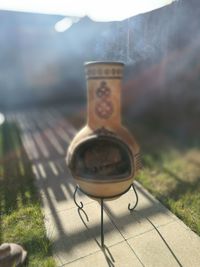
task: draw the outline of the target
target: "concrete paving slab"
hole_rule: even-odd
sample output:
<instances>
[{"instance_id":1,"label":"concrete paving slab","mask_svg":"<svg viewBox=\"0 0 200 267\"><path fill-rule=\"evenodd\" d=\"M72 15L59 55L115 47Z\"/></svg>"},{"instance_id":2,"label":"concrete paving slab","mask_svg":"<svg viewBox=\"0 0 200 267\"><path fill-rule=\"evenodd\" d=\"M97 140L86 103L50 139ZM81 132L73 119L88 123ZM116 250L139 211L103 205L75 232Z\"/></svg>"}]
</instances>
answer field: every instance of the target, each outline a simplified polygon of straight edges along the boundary
<instances>
[{"instance_id":1,"label":"concrete paving slab","mask_svg":"<svg viewBox=\"0 0 200 267\"><path fill-rule=\"evenodd\" d=\"M66 211L56 213L56 215L50 214L45 217L45 223L47 231L48 238L52 241L53 245L53 251L60 260L62 264L72 261L76 259L90 254L95 252L99 250L99 246L91 236L89 232L85 227L75 209L71 209Z\"/></svg>"},{"instance_id":2,"label":"concrete paving slab","mask_svg":"<svg viewBox=\"0 0 200 267\"><path fill-rule=\"evenodd\" d=\"M72 193L75 189L76 188L72 185L68 185L66 189L66 186L62 184L61 184L59 190L53 189L52 187L48 187L48 184L46 187L40 188L40 194L42 203L42 207L44 211L45 214L48 214L56 211L58 212L73 208L75 207L75 206L73 198L69 192L67 188L71 187ZM93 202L93 200L92 200L83 194L82 193L78 193L77 196L77 201L80 202L80 201L86 204ZM61 189L64 196L64 199L60 200L57 199L55 195L56 194L59 194L59 192Z\"/></svg>"},{"instance_id":3,"label":"concrete paving slab","mask_svg":"<svg viewBox=\"0 0 200 267\"><path fill-rule=\"evenodd\" d=\"M150 219L152 223L156 226L159 226L167 224L172 221L178 220L177 219L177 217L164 206L155 198L143 187L136 181L134 183L138 193L139 198L139 202L136 210L140 215L141 217L145 217Z\"/></svg>"},{"instance_id":4,"label":"concrete paving slab","mask_svg":"<svg viewBox=\"0 0 200 267\"><path fill-rule=\"evenodd\" d=\"M108 250L103 253L103 250L83 258L77 260L71 263L64 265L66 267L89 267L93 266L98 267L106 267L110 266L121 267L128 267L132 266L137 267L142 267L142 265L133 252L126 242L122 242L122 243L109 247Z\"/></svg>"},{"instance_id":5,"label":"concrete paving slab","mask_svg":"<svg viewBox=\"0 0 200 267\"><path fill-rule=\"evenodd\" d=\"M131 190L124 195L117 199L113 201L107 201L105 205L107 212L112 219L114 224L116 225L119 230L123 235L125 239L142 234L142 233L147 232L153 228L152 224L148 220L149 218L155 226L159 226L167 224L175 220L177 218L163 206L145 190L141 187L136 186L136 190L137 189L139 201L135 211L131 212L126 208L130 202L132 207L135 200L134 192Z\"/></svg>"},{"instance_id":6,"label":"concrete paving slab","mask_svg":"<svg viewBox=\"0 0 200 267\"><path fill-rule=\"evenodd\" d=\"M133 238L129 239L128 242L138 257L143 262L145 266L168 266L174 267L178 266L191 267L200 267L200 238L193 232L187 227L183 224L180 224L177 220L166 225L157 228L149 232Z\"/></svg>"},{"instance_id":7,"label":"concrete paving slab","mask_svg":"<svg viewBox=\"0 0 200 267\"><path fill-rule=\"evenodd\" d=\"M107 212L112 219L113 223L117 226L118 229L122 234L125 239L135 236L153 229L152 225L146 219L139 216L138 212L134 212L130 213L128 209L128 205L131 201L130 200L130 196L132 196L132 192L128 192L127 194L115 200L106 202L105 207L106 212Z\"/></svg>"},{"instance_id":8,"label":"concrete paving slab","mask_svg":"<svg viewBox=\"0 0 200 267\"><path fill-rule=\"evenodd\" d=\"M168 249L163 241L157 233L156 230L151 230L153 231L148 232L136 237L129 239L128 242L132 248L135 252L139 259L143 262L144 266L153 267L180 267L180 266L174 258Z\"/></svg>"},{"instance_id":9,"label":"concrete paving slab","mask_svg":"<svg viewBox=\"0 0 200 267\"><path fill-rule=\"evenodd\" d=\"M160 227L159 230L163 237L169 245L173 251L184 267L199 267L200 265L200 238L196 234L183 224L184 223L180 224L178 222L174 222L163 227Z\"/></svg>"},{"instance_id":10,"label":"concrete paving slab","mask_svg":"<svg viewBox=\"0 0 200 267\"><path fill-rule=\"evenodd\" d=\"M77 208L71 209L66 210L61 212L57 212L56 215L51 213L45 216L45 223L47 231L48 236L53 242L54 251L63 263L69 262L81 257L91 254L92 252L100 250L100 207L97 201L93 201L92 203L85 205L84 209L89 219L89 223L87 220L83 212L78 213ZM117 230L111 222L107 215L104 212L104 225L105 241L107 246L113 245L123 241L124 240L121 234Z\"/></svg>"},{"instance_id":11,"label":"concrete paving slab","mask_svg":"<svg viewBox=\"0 0 200 267\"><path fill-rule=\"evenodd\" d=\"M57 167L53 172L52 167L56 163L52 161L44 163L40 163L34 164L34 172L37 173L36 182L37 187L38 187L41 198L42 205L45 214L47 214L55 211L61 211L75 207L74 206L73 195L75 190L76 184L75 186L74 180L69 173L65 164L63 167L64 168L63 172ZM89 203L93 201L85 195L79 191L77 193L77 201L82 201L85 203Z\"/></svg>"},{"instance_id":12,"label":"concrete paving slab","mask_svg":"<svg viewBox=\"0 0 200 267\"><path fill-rule=\"evenodd\" d=\"M138 208L137 212L140 217L142 218L146 218L148 219L157 227L164 225L176 220L176 218L170 211L160 204L155 204L148 208L144 209L142 209Z\"/></svg>"}]
</instances>

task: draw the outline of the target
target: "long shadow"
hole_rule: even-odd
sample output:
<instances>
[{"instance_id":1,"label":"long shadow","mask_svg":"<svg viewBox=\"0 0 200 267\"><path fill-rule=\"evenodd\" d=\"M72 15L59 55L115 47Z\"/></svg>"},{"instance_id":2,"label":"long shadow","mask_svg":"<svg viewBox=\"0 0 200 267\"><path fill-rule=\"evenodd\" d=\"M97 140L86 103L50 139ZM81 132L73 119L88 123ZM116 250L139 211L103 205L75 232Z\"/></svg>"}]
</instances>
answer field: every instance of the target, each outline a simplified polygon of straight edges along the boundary
<instances>
[{"instance_id":1,"label":"long shadow","mask_svg":"<svg viewBox=\"0 0 200 267\"><path fill-rule=\"evenodd\" d=\"M65 157L68 145L71 139L72 135L75 131L73 127L68 125L63 122L63 118L58 116L58 114L54 114L54 112L46 112L42 117L40 114L36 113L29 114L23 117L23 123L21 120L21 114L14 119L19 123L22 132L21 134L24 141L24 147L34 169L36 176L41 176L42 178L39 182L42 190L46 187L46 186L52 190L57 201L59 202L65 200L67 200L62 188L60 188L64 186L69 195L72 197L73 193L70 186L72 183L65 162ZM34 149L35 154L31 153Z\"/></svg>"},{"instance_id":2,"label":"long shadow","mask_svg":"<svg viewBox=\"0 0 200 267\"><path fill-rule=\"evenodd\" d=\"M98 241L95 236L92 236L96 243L103 253L107 263L109 267L114 267L115 260L112 255L108 247L104 244L103 248L100 243ZM88 225L87 224L84 219L85 218L88 223L89 221L89 219L86 213L83 208L78 208L78 212L81 220L88 231L89 231Z\"/></svg>"},{"instance_id":3,"label":"long shadow","mask_svg":"<svg viewBox=\"0 0 200 267\"><path fill-rule=\"evenodd\" d=\"M152 223L150 219L147 218L147 219L149 222L154 228L164 243L168 249L175 260L179 266L179 267L183 267L183 266L173 251L162 235L156 226Z\"/></svg>"}]
</instances>

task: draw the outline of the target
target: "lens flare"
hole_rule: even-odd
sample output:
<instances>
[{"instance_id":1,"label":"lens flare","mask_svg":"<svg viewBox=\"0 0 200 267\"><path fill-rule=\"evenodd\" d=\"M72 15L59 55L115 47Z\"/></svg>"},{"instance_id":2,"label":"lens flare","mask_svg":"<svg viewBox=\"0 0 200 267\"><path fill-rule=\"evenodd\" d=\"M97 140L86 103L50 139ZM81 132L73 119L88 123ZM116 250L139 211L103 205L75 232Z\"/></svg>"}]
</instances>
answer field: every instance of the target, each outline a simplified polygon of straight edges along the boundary
<instances>
[{"instance_id":1,"label":"lens flare","mask_svg":"<svg viewBox=\"0 0 200 267\"><path fill-rule=\"evenodd\" d=\"M1 113L0 114L0 125L2 125L3 124L5 120L5 116Z\"/></svg>"},{"instance_id":2,"label":"lens flare","mask_svg":"<svg viewBox=\"0 0 200 267\"><path fill-rule=\"evenodd\" d=\"M59 21L55 24L55 30L58 32L63 32L70 28L71 27L73 23L72 19L66 17L66 18L63 19Z\"/></svg>"}]
</instances>

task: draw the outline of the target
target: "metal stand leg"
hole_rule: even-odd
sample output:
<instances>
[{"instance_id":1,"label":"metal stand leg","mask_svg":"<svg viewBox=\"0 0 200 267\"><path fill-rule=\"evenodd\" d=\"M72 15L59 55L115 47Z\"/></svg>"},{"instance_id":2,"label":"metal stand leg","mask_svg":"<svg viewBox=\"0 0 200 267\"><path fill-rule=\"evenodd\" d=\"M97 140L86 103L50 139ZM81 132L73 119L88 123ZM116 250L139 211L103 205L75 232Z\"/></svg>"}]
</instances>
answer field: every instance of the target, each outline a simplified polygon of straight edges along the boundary
<instances>
[{"instance_id":1,"label":"metal stand leg","mask_svg":"<svg viewBox=\"0 0 200 267\"><path fill-rule=\"evenodd\" d=\"M82 202L78 203L76 199L77 190L79 190L86 195L90 197L100 199L101 211L101 247L104 248L105 248L104 241L104 213L103 215L104 209L104 199L108 199L110 198L117 197L126 193L131 188L129 188L124 192L122 194L110 197L100 198L98 198L94 196L90 195L85 192L80 188L77 186L76 185L75 191L73 196L74 200L75 203L78 209L78 211L83 211L86 217L87 221L89 221L89 220L86 213L84 212L83 207L84 206ZM136 200L134 205L132 208L130 202L128 205L128 209L131 211L133 211L136 207L138 203L138 195L135 187L133 183L132 185L131 185L135 194Z\"/></svg>"},{"instance_id":2,"label":"metal stand leg","mask_svg":"<svg viewBox=\"0 0 200 267\"><path fill-rule=\"evenodd\" d=\"M83 209L83 204L80 200L80 205L76 200L76 195L77 191L79 188L80 187L76 186L75 191L73 196L74 202L78 208L79 209Z\"/></svg>"},{"instance_id":3,"label":"metal stand leg","mask_svg":"<svg viewBox=\"0 0 200 267\"><path fill-rule=\"evenodd\" d=\"M132 187L134 191L136 197L136 201L133 207L131 209L131 205L129 202L128 206L128 209L131 211L133 211L136 207L138 203L138 195L135 187L133 183L132 186Z\"/></svg>"},{"instance_id":4,"label":"metal stand leg","mask_svg":"<svg viewBox=\"0 0 200 267\"><path fill-rule=\"evenodd\" d=\"M103 198L101 198L101 246L103 249L104 245L104 224L103 215L103 211L104 205Z\"/></svg>"}]
</instances>

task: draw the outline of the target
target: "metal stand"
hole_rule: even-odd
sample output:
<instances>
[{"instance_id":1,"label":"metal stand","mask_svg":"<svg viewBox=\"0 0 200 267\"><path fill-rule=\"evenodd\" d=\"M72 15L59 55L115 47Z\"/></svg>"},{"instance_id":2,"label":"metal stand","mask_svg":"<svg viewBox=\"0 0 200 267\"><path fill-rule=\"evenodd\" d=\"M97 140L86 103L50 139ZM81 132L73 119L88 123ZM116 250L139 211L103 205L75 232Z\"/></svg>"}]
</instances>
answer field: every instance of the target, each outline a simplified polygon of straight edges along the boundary
<instances>
[{"instance_id":1,"label":"metal stand","mask_svg":"<svg viewBox=\"0 0 200 267\"><path fill-rule=\"evenodd\" d=\"M104 200L110 199L121 196L122 195L128 192L132 186L136 199L136 200L132 208L130 202L128 205L128 210L132 212L136 207L138 203L138 195L135 187L133 183L126 191L120 194L108 197L98 197L88 194L82 190L79 186L76 186L73 196L74 202L76 205L78 209L79 212L80 210L84 211L83 208L84 206L81 200L79 204L76 199L76 195L78 190L86 195L90 197L95 198L98 200L100 200L101 212L101 247L104 248L104 219L103 215L104 205Z\"/></svg>"},{"instance_id":2,"label":"metal stand","mask_svg":"<svg viewBox=\"0 0 200 267\"><path fill-rule=\"evenodd\" d=\"M103 211L104 205L103 198L101 198L101 247L104 247L104 224L103 221L104 223L103 216Z\"/></svg>"}]
</instances>

